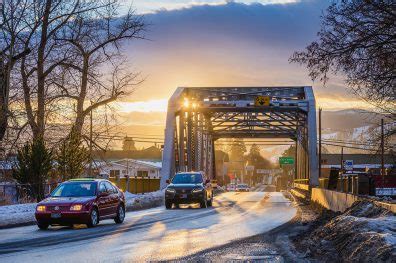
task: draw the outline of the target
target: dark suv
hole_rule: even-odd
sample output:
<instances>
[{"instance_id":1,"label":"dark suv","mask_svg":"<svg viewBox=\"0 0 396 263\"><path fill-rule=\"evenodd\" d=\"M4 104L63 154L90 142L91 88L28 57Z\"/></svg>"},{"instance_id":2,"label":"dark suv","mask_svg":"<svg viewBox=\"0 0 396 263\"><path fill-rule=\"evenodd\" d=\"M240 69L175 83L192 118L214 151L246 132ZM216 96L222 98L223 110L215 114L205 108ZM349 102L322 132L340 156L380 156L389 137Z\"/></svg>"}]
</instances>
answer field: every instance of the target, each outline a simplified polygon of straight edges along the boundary
<instances>
[{"instance_id":1,"label":"dark suv","mask_svg":"<svg viewBox=\"0 0 396 263\"><path fill-rule=\"evenodd\" d=\"M122 223L125 217L125 198L123 193L109 181L101 179L76 179L61 183L50 195L50 196L37 204L35 215L38 227L41 229L47 229L49 225L61 225L86 224L89 228L98 224L100 220L107 219L113 219L117 223Z\"/></svg>"},{"instance_id":2,"label":"dark suv","mask_svg":"<svg viewBox=\"0 0 396 263\"><path fill-rule=\"evenodd\" d=\"M183 172L175 174L171 181L167 180L168 185L165 192L165 203L166 209L171 209L173 204L177 206L180 204L184 204L199 203L201 208L205 208L208 206L212 206L213 198L213 194L212 187L209 180L205 178L205 175L201 172Z\"/></svg>"}]
</instances>

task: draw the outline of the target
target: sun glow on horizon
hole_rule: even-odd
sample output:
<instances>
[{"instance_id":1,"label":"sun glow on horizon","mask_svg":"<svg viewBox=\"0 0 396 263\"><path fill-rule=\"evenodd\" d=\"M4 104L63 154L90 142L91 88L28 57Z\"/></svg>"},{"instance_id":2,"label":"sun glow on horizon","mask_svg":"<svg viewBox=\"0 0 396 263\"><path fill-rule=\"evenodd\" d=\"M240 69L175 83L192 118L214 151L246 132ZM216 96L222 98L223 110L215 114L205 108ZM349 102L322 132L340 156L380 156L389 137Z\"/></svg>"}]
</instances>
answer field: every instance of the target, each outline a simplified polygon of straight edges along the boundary
<instances>
[{"instance_id":1,"label":"sun glow on horizon","mask_svg":"<svg viewBox=\"0 0 396 263\"><path fill-rule=\"evenodd\" d=\"M119 112L124 113L140 112L141 113L151 113L155 112L162 113L167 113L167 107L168 101L167 97L162 99L146 100L130 102L126 101L122 102L116 102L115 105L117 107ZM321 107L327 110L333 111L334 110L357 109L357 108L364 109L370 109L373 107L361 100L349 98L347 99L331 98L316 96L317 107Z\"/></svg>"},{"instance_id":2,"label":"sun glow on horizon","mask_svg":"<svg viewBox=\"0 0 396 263\"><path fill-rule=\"evenodd\" d=\"M129 102L117 102L116 104L118 108L119 106L119 111L123 113L140 112L161 112L165 113L167 110L167 106L168 100L166 99L158 99L154 100L141 101Z\"/></svg>"}]
</instances>

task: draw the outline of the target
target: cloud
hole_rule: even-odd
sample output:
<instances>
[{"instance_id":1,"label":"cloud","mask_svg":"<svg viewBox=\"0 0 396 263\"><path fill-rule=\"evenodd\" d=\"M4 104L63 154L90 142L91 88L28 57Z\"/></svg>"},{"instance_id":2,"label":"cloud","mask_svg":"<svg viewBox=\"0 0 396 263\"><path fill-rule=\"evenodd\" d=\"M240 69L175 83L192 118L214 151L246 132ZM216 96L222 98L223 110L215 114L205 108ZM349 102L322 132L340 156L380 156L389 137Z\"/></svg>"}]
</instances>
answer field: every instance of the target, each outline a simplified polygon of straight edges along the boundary
<instances>
[{"instance_id":1,"label":"cloud","mask_svg":"<svg viewBox=\"0 0 396 263\"><path fill-rule=\"evenodd\" d=\"M211 6L224 5L230 3L256 4L258 3L263 5L276 4L285 4L298 2L301 0L164 0L160 1L156 0L129 0L131 1L126 1L125 6L132 4L136 9L140 13L154 13L163 10L176 10L198 6Z\"/></svg>"},{"instance_id":2,"label":"cloud","mask_svg":"<svg viewBox=\"0 0 396 263\"><path fill-rule=\"evenodd\" d=\"M349 106L348 100L353 101L353 107L359 105L353 95L346 91L342 78L338 77L329 82L326 89L319 83L313 83L310 79L305 68L296 64L290 64L288 60L293 51L302 49L316 38L316 34L320 26L320 16L329 3L325 0L312 0L293 3L264 5L259 3L247 3L230 2L220 5L201 5L175 10L164 10L143 16L149 25L146 36L149 40L129 43L125 49L135 68L139 68L146 80L129 100L138 101L166 100L178 86L246 86L313 85L320 106L337 109ZM339 98L344 98L341 103ZM150 107L141 107L145 109Z\"/></svg>"}]
</instances>

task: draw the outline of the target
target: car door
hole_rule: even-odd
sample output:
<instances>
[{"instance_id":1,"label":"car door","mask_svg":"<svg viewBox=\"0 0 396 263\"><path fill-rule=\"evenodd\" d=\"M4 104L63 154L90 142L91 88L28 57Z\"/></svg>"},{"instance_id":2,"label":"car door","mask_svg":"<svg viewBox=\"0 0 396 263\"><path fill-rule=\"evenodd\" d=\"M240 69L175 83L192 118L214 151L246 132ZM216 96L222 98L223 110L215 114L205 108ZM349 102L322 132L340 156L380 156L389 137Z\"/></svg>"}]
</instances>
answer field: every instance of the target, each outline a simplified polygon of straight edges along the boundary
<instances>
[{"instance_id":1,"label":"car door","mask_svg":"<svg viewBox=\"0 0 396 263\"><path fill-rule=\"evenodd\" d=\"M109 201L109 209L108 213L111 214L115 214L117 211L119 199L117 191L111 183L106 181L105 184L108 193Z\"/></svg>"},{"instance_id":2,"label":"car door","mask_svg":"<svg viewBox=\"0 0 396 263\"><path fill-rule=\"evenodd\" d=\"M99 183L98 202L99 214L101 217L109 215L110 211L110 196L105 185L105 182L101 182Z\"/></svg>"}]
</instances>

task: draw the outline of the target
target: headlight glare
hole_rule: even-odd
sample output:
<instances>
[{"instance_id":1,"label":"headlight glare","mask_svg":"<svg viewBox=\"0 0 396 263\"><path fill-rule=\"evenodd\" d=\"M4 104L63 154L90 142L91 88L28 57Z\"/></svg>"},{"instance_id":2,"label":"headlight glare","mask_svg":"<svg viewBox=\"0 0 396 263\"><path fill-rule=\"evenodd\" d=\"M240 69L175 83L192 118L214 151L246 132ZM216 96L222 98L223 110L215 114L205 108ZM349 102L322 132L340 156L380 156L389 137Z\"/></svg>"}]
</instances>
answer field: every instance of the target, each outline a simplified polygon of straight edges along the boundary
<instances>
[{"instance_id":1,"label":"headlight glare","mask_svg":"<svg viewBox=\"0 0 396 263\"><path fill-rule=\"evenodd\" d=\"M72 205L70 208L71 211L80 211L82 209L82 205L80 204L75 204L77 205Z\"/></svg>"},{"instance_id":2,"label":"headlight glare","mask_svg":"<svg viewBox=\"0 0 396 263\"><path fill-rule=\"evenodd\" d=\"M165 192L174 193L175 193L175 189L169 188L165 190L167 191Z\"/></svg>"},{"instance_id":3,"label":"headlight glare","mask_svg":"<svg viewBox=\"0 0 396 263\"><path fill-rule=\"evenodd\" d=\"M37 206L36 210L39 212L45 212L46 211L46 207L42 205L38 205L40 206Z\"/></svg>"},{"instance_id":4,"label":"headlight glare","mask_svg":"<svg viewBox=\"0 0 396 263\"><path fill-rule=\"evenodd\" d=\"M203 191L203 189L201 188L196 188L198 189L193 189L192 192L194 193L198 193Z\"/></svg>"}]
</instances>

